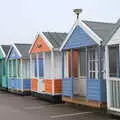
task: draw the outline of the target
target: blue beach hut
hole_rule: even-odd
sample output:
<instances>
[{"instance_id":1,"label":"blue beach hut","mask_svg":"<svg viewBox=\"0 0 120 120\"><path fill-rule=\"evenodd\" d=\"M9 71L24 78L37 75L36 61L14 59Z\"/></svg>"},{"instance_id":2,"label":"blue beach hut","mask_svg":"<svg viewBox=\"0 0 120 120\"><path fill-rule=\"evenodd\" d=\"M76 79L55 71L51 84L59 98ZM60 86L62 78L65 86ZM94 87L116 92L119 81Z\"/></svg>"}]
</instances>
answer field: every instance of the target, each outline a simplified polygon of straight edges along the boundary
<instances>
[{"instance_id":1,"label":"blue beach hut","mask_svg":"<svg viewBox=\"0 0 120 120\"><path fill-rule=\"evenodd\" d=\"M30 48L31 44L12 44L9 51L7 58L8 64L8 90L11 92L24 95L29 95L31 91L31 87L30 70L30 61L28 52Z\"/></svg>"},{"instance_id":2,"label":"blue beach hut","mask_svg":"<svg viewBox=\"0 0 120 120\"><path fill-rule=\"evenodd\" d=\"M98 22L88 21L84 21L77 19L75 23L69 33L64 43L62 44L61 49L63 55L62 59L63 63L62 69L63 67L62 88L62 100L66 102L68 102L86 105L94 107L104 107L106 102L106 85L105 74L104 59L105 49L102 43L107 40L107 38L113 29L115 25L116 24L110 23Z\"/></svg>"}]
</instances>

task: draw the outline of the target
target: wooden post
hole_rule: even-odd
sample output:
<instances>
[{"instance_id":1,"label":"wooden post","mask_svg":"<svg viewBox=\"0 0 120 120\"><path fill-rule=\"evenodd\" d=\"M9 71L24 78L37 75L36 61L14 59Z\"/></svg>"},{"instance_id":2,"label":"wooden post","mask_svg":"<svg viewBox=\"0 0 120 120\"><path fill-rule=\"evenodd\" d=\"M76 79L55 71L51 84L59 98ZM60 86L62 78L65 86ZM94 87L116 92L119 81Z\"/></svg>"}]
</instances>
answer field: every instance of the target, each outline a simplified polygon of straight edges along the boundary
<instances>
[{"instance_id":1,"label":"wooden post","mask_svg":"<svg viewBox=\"0 0 120 120\"><path fill-rule=\"evenodd\" d=\"M52 49L51 54L51 73L52 85L52 95L54 95L54 88L55 90L54 86L55 88L54 81L54 51Z\"/></svg>"},{"instance_id":2,"label":"wooden post","mask_svg":"<svg viewBox=\"0 0 120 120\"><path fill-rule=\"evenodd\" d=\"M88 48L87 47L85 48L86 54L86 80L87 78L86 84L87 82L86 87L86 98L87 100L88 92L88 82L87 84L88 80Z\"/></svg>"},{"instance_id":3,"label":"wooden post","mask_svg":"<svg viewBox=\"0 0 120 120\"><path fill-rule=\"evenodd\" d=\"M16 60L16 64L15 62L16 66L16 80L18 81L18 71L17 62L17 58ZM18 85L20 83L17 82L17 87ZM18 87L17 88L17 90L19 90Z\"/></svg>"},{"instance_id":4,"label":"wooden post","mask_svg":"<svg viewBox=\"0 0 120 120\"><path fill-rule=\"evenodd\" d=\"M64 79L64 51L62 51L62 79Z\"/></svg>"},{"instance_id":5,"label":"wooden post","mask_svg":"<svg viewBox=\"0 0 120 120\"><path fill-rule=\"evenodd\" d=\"M32 79L33 69L32 58L32 54L30 54L30 77L31 81L30 79L31 90L32 92Z\"/></svg>"},{"instance_id":6,"label":"wooden post","mask_svg":"<svg viewBox=\"0 0 120 120\"><path fill-rule=\"evenodd\" d=\"M117 61L118 59L118 64L117 77L119 77L120 79L120 44L119 44L118 57Z\"/></svg>"},{"instance_id":7,"label":"wooden post","mask_svg":"<svg viewBox=\"0 0 120 120\"><path fill-rule=\"evenodd\" d=\"M8 61L7 64L8 62L7 68L8 72L7 73L8 79L9 77L9 59Z\"/></svg>"},{"instance_id":8,"label":"wooden post","mask_svg":"<svg viewBox=\"0 0 120 120\"><path fill-rule=\"evenodd\" d=\"M98 80L101 80L101 64L102 66L101 62L102 64L101 59L101 47L99 45L98 50Z\"/></svg>"},{"instance_id":9,"label":"wooden post","mask_svg":"<svg viewBox=\"0 0 120 120\"><path fill-rule=\"evenodd\" d=\"M46 70L45 63L46 58L45 57L45 52L43 52L43 90L41 91L45 91L45 81L44 83L45 79L45 74Z\"/></svg>"},{"instance_id":10,"label":"wooden post","mask_svg":"<svg viewBox=\"0 0 120 120\"><path fill-rule=\"evenodd\" d=\"M16 77L18 80L18 63L16 58Z\"/></svg>"},{"instance_id":11,"label":"wooden post","mask_svg":"<svg viewBox=\"0 0 120 120\"><path fill-rule=\"evenodd\" d=\"M110 87L109 76L110 78L109 73L109 51L108 46L105 46L105 61L106 75L106 79L107 93L107 105L109 109L110 107L111 102L110 99L110 93L111 95L110 91Z\"/></svg>"},{"instance_id":12,"label":"wooden post","mask_svg":"<svg viewBox=\"0 0 120 120\"><path fill-rule=\"evenodd\" d=\"M30 54L30 76L32 79L33 70L32 72L33 68L32 59L32 54Z\"/></svg>"},{"instance_id":13,"label":"wooden post","mask_svg":"<svg viewBox=\"0 0 120 120\"><path fill-rule=\"evenodd\" d=\"M73 63L74 62L73 59L74 55L73 54L73 49L71 49L71 57L70 55L71 61L70 63L71 67L70 65L71 69L70 68L71 71L70 72L72 80L72 96L70 97L73 97L74 91L74 83L73 79L74 81L73 77L74 79L73 72L73 66L74 68Z\"/></svg>"},{"instance_id":14,"label":"wooden post","mask_svg":"<svg viewBox=\"0 0 120 120\"><path fill-rule=\"evenodd\" d=\"M23 68L23 60L21 58L20 61L21 65L20 63L21 67L20 66L21 75L21 89L23 92L23 71L24 73Z\"/></svg>"},{"instance_id":15,"label":"wooden post","mask_svg":"<svg viewBox=\"0 0 120 120\"><path fill-rule=\"evenodd\" d=\"M39 55L37 53L36 56L36 64L37 74L37 78L39 78L39 59L38 61L39 57L38 59Z\"/></svg>"},{"instance_id":16,"label":"wooden post","mask_svg":"<svg viewBox=\"0 0 120 120\"><path fill-rule=\"evenodd\" d=\"M38 81L37 84L38 91L37 91L38 93L40 88L39 87L39 54L37 52L36 57L36 63L37 75L38 80L37 78Z\"/></svg>"},{"instance_id":17,"label":"wooden post","mask_svg":"<svg viewBox=\"0 0 120 120\"><path fill-rule=\"evenodd\" d=\"M45 52L43 52L43 79L45 79L45 74L46 70L45 65L46 58L45 57Z\"/></svg>"},{"instance_id":18,"label":"wooden post","mask_svg":"<svg viewBox=\"0 0 120 120\"><path fill-rule=\"evenodd\" d=\"M11 60L11 68L12 74L11 75L13 79L13 60Z\"/></svg>"}]
</instances>

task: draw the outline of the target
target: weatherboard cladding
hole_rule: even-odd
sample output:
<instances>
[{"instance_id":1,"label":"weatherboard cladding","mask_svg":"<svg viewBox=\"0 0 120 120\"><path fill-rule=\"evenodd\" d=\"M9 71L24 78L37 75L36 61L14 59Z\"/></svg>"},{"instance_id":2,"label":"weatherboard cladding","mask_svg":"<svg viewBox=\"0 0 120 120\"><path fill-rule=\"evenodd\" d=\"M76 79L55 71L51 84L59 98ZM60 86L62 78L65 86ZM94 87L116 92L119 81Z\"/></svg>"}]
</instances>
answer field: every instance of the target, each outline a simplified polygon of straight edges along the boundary
<instances>
[{"instance_id":1,"label":"weatherboard cladding","mask_svg":"<svg viewBox=\"0 0 120 120\"><path fill-rule=\"evenodd\" d=\"M91 46L97 44L83 29L78 25L77 25L72 34L69 38L63 49L78 48L78 47Z\"/></svg>"},{"instance_id":2,"label":"weatherboard cladding","mask_svg":"<svg viewBox=\"0 0 120 120\"><path fill-rule=\"evenodd\" d=\"M53 32L43 32L44 35L52 45L54 48L60 48L67 35L67 33L63 33Z\"/></svg>"}]
</instances>

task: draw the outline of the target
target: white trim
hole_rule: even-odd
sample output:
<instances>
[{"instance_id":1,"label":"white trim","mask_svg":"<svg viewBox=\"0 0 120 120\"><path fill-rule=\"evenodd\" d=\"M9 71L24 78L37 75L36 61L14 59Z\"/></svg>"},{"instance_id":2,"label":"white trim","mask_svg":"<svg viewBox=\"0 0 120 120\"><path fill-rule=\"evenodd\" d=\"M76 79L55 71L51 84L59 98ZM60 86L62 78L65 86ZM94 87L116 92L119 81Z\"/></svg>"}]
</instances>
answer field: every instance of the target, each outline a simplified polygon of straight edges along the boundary
<instances>
[{"instance_id":1,"label":"white trim","mask_svg":"<svg viewBox=\"0 0 120 120\"><path fill-rule=\"evenodd\" d=\"M0 48L2 52L4 58L5 56L6 58L6 55L2 47L2 45L0 45Z\"/></svg>"},{"instance_id":2,"label":"white trim","mask_svg":"<svg viewBox=\"0 0 120 120\"><path fill-rule=\"evenodd\" d=\"M106 75L105 73L106 77L106 81L107 93L107 106L109 109L110 105L110 98L111 100L110 95L110 87L109 82L110 84L109 79L109 75L110 77L109 72L109 51L108 46L105 46L105 63L106 67L105 65L106 71Z\"/></svg>"},{"instance_id":3,"label":"white trim","mask_svg":"<svg viewBox=\"0 0 120 120\"><path fill-rule=\"evenodd\" d=\"M52 85L52 95L54 95L54 86L55 88L54 83L54 53L55 52L51 51L51 73Z\"/></svg>"},{"instance_id":4,"label":"white trim","mask_svg":"<svg viewBox=\"0 0 120 120\"><path fill-rule=\"evenodd\" d=\"M85 30L86 34L87 32L88 34L91 38L93 38L94 41L99 45L100 45L100 42L103 41L98 35L87 26L84 22L80 21L79 24L80 27L84 29L82 30Z\"/></svg>"},{"instance_id":5,"label":"white trim","mask_svg":"<svg viewBox=\"0 0 120 120\"><path fill-rule=\"evenodd\" d=\"M35 39L34 39L33 43L30 48L28 53L30 54L31 51L33 47L36 40L38 39L39 35L39 33Z\"/></svg>"},{"instance_id":6,"label":"white trim","mask_svg":"<svg viewBox=\"0 0 120 120\"><path fill-rule=\"evenodd\" d=\"M55 48L53 46L46 37L43 33L42 31L40 34L40 35L47 44L50 49L51 49Z\"/></svg>"},{"instance_id":7,"label":"white trim","mask_svg":"<svg viewBox=\"0 0 120 120\"><path fill-rule=\"evenodd\" d=\"M21 67L20 66L21 70L21 89L23 92L23 61L24 60L20 59Z\"/></svg>"},{"instance_id":8,"label":"white trim","mask_svg":"<svg viewBox=\"0 0 120 120\"><path fill-rule=\"evenodd\" d=\"M10 45L10 48L6 57L6 61L7 60L11 51L13 47L14 46Z\"/></svg>"},{"instance_id":9,"label":"white trim","mask_svg":"<svg viewBox=\"0 0 120 120\"><path fill-rule=\"evenodd\" d=\"M14 43L12 44L13 46L16 50L20 57L22 57L21 53L20 52L17 48Z\"/></svg>"},{"instance_id":10,"label":"white trim","mask_svg":"<svg viewBox=\"0 0 120 120\"><path fill-rule=\"evenodd\" d=\"M39 59L39 54L36 54L36 63L37 75L36 77L39 78L39 62L38 57Z\"/></svg>"},{"instance_id":11,"label":"white trim","mask_svg":"<svg viewBox=\"0 0 120 120\"><path fill-rule=\"evenodd\" d=\"M95 32L91 30L89 26L88 26L82 21L78 19L77 21L76 19L76 21L72 28L68 34L65 40L60 48L60 50L61 52L64 46L68 40L69 38L72 34L77 25L78 25L92 38L99 46L100 44L100 42L103 41L102 38L99 37Z\"/></svg>"},{"instance_id":12,"label":"white trim","mask_svg":"<svg viewBox=\"0 0 120 120\"><path fill-rule=\"evenodd\" d=\"M30 78L32 78L32 71L33 67L32 60L32 54L30 54L30 70L31 68L30 74Z\"/></svg>"},{"instance_id":13,"label":"white trim","mask_svg":"<svg viewBox=\"0 0 120 120\"><path fill-rule=\"evenodd\" d=\"M16 58L16 76L18 80L18 62Z\"/></svg>"},{"instance_id":14,"label":"white trim","mask_svg":"<svg viewBox=\"0 0 120 120\"><path fill-rule=\"evenodd\" d=\"M7 77L8 75L8 79L10 77L9 73L10 73L9 69L9 59L7 65L8 63L7 67L8 73Z\"/></svg>"},{"instance_id":15,"label":"white trim","mask_svg":"<svg viewBox=\"0 0 120 120\"><path fill-rule=\"evenodd\" d=\"M46 70L45 65L46 57L45 56L45 52L43 52L43 79L45 79L45 68Z\"/></svg>"},{"instance_id":16,"label":"white trim","mask_svg":"<svg viewBox=\"0 0 120 120\"><path fill-rule=\"evenodd\" d=\"M78 19L77 19L72 27L69 32L66 38L60 48L60 50L61 52L64 46L68 40L69 38L72 34L74 30L78 24Z\"/></svg>"}]
</instances>

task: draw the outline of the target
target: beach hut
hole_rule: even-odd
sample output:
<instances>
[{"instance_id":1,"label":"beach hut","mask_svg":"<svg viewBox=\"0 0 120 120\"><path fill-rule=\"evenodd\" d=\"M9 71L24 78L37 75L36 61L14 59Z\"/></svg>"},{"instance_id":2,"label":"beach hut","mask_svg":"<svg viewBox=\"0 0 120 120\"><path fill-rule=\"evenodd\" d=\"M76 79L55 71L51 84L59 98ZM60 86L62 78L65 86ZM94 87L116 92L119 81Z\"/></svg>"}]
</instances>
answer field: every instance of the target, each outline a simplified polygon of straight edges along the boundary
<instances>
[{"instance_id":1,"label":"beach hut","mask_svg":"<svg viewBox=\"0 0 120 120\"><path fill-rule=\"evenodd\" d=\"M113 30L109 36L108 37L108 41L105 43L103 43L107 46L105 46L105 50L106 70L107 92L107 104L108 112L115 115L119 115L120 117L120 20L118 20Z\"/></svg>"},{"instance_id":2,"label":"beach hut","mask_svg":"<svg viewBox=\"0 0 120 120\"><path fill-rule=\"evenodd\" d=\"M60 101L62 89L62 80L61 82L62 76L62 56L60 51L59 50L61 45L65 39L65 38L67 34L65 33L47 32L43 32L38 35L37 36L29 52L30 53L31 67L32 85L31 90L32 88L32 94L35 95L39 96L40 98L48 100L52 102L57 103Z\"/></svg>"},{"instance_id":3,"label":"beach hut","mask_svg":"<svg viewBox=\"0 0 120 120\"><path fill-rule=\"evenodd\" d=\"M62 52L62 60L63 65L62 70L63 68L62 81L62 100L66 102L70 102L73 103L86 105L94 107L104 107L106 102L106 86L104 60L104 46L102 45L103 41L106 41L106 39L111 32L115 25L115 24L111 23L99 22L80 20L77 16L77 20L68 34L60 49Z\"/></svg>"},{"instance_id":4,"label":"beach hut","mask_svg":"<svg viewBox=\"0 0 120 120\"><path fill-rule=\"evenodd\" d=\"M0 45L0 89L3 90L7 90L8 85L7 80L7 64L6 57L8 53L10 46L8 45Z\"/></svg>"},{"instance_id":5,"label":"beach hut","mask_svg":"<svg viewBox=\"0 0 120 120\"><path fill-rule=\"evenodd\" d=\"M31 87L30 70L30 61L28 52L30 48L31 44L12 44L10 48L9 52L7 56L8 66L8 90L11 92L23 95L29 95L30 93Z\"/></svg>"}]
</instances>

